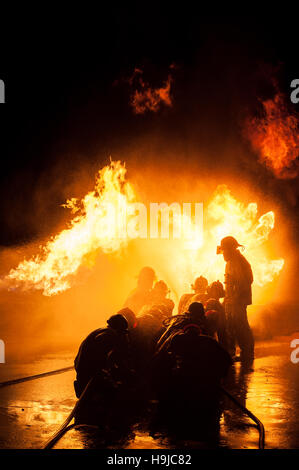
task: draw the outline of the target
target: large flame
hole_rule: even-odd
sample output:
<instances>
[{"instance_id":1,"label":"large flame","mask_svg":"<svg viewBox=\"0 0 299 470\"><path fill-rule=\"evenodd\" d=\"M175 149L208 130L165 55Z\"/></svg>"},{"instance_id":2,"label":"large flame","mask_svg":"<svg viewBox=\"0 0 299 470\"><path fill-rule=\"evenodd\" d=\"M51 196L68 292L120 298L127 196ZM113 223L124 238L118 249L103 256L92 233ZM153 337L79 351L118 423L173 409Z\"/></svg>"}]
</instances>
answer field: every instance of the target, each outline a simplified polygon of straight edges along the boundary
<instances>
[{"instance_id":1,"label":"large flame","mask_svg":"<svg viewBox=\"0 0 299 470\"><path fill-rule=\"evenodd\" d=\"M275 217L272 211L258 216L257 203L244 204L235 199L226 185L219 185L204 210L204 234L199 233L194 237L194 226L190 225L192 235L190 240L160 240L137 239L139 235L129 237L119 217L120 209L128 210L132 202L137 202L136 190L125 178L126 168L119 162L113 162L98 172L94 191L90 192L80 201L73 199L68 200L65 206L74 213L74 217L68 227L53 238L41 249L41 253L31 259L22 261L16 268L11 270L6 279L15 286L27 289L33 288L42 290L45 295L55 295L71 287L75 275L81 266L88 264L89 259L100 250L106 253L118 253L130 243L140 243L141 251L152 260L153 266L165 279L178 297L186 290L197 275L205 275L210 282L218 279L223 281L224 265L223 257L216 254L216 247L223 236L232 235L246 247L246 257L252 265L256 285L262 286L272 281L280 272L284 263L283 259L269 260L265 243L274 227ZM117 211L106 210L112 206L117 208Z\"/></svg>"},{"instance_id":2,"label":"large flame","mask_svg":"<svg viewBox=\"0 0 299 470\"><path fill-rule=\"evenodd\" d=\"M204 238L202 246L198 250L192 249L189 255L193 260L192 266L194 275L199 272L207 277L210 282L217 279L223 280L224 266L223 257L216 254L216 247L222 238L229 235L233 235L245 248L247 260L251 263L254 273L255 283L260 286L272 281L277 274L281 271L284 263L284 259L273 260L269 260L265 248L265 243L274 227L275 217L274 212L271 211L259 216L257 204L253 202L246 205L234 198L226 185L219 185L213 195L205 211L204 234Z\"/></svg>"},{"instance_id":3,"label":"large flame","mask_svg":"<svg viewBox=\"0 0 299 470\"><path fill-rule=\"evenodd\" d=\"M77 272L80 266L89 261L89 255L100 249L106 252L115 252L119 250L126 244L128 240L124 231L118 237L116 231L121 221L116 220L116 212L109 210L112 205L123 210L130 203L134 201L134 191L131 185L125 181L126 168L118 162L111 162L110 166L103 167L97 174L95 189L87 194L81 201L74 199L67 200L65 207L70 209L75 215L68 228L62 231L43 247L40 254L30 260L25 260L19 264L17 268L10 271L7 279L26 289L32 288L41 289L45 295L57 294L71 287L71 276Z\"/></svg>"},{"instance_id":4,"label":"large flame","mask_svg":"<svg viewBox=\"0 0 299 470\"><path fill-rule=\"evenodd\" d=\"M298 119L293 115L288 112L284 97L281 93L277 92L274 98L262 101L263 111L263 116L247 120L246 125L245 133L251 142L254 149L259 155L261 162L265 164L278 178L295 178L298 174L299 141L298 126Z\"/></svg>"}]
</instances>

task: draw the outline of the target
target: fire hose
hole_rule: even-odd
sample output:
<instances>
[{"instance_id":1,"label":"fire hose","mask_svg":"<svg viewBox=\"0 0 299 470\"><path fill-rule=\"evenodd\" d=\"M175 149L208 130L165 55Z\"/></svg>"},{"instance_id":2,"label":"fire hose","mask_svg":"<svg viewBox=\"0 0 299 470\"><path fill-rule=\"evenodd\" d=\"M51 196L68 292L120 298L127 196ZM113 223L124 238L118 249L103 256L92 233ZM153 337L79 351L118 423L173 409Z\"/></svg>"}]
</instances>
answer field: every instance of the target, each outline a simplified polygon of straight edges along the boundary
<instances>
[{"instance_id":1,"label":"fire hose","mask_svg":"<svg viewBox=\"0 0 299 470\"><path fill-rule=\"evenodd\" d=\"M259 433L259 449L264 449L265 443L265 431L263 423L249 410L244 406L232 395L224 388L220 387L221 392L224 394L237 406L248 416L256 423Z\"/></svg>"},{"instance_id":2,"label":"fire hose","mask_svg":"<svg viewBox=\"0 0 299 470\"><path fill-rule=\"evenodd\" d=\"M69 366L69 367L59 369L35 375L25 377L8 381L2 382L0 382L0 388L2 388L20 383L28 381L34 380L45 377L62 373L67 372L73 369L74 368L73 366Z\"/></svg>"},{"instance_id":3,"label":"fire hose","mask_svg":"<svg viewBox=\"0 0 299 470\"><path fill-rule=\"evenodd\" d=\"M75 426L75 424L69 425L73 418L80 405L86 396L87 392L94 381L96 377L96 375L89 380L80 397L75 406L67 418L61 426L47 442L43 447L43 449L51 449L63 436L63 435Z\"/></svg>"},{"instance_id":4,"label":"fire hose","mask_svg":"<svg viewBox=\"0 0 299 470\"><path fill-rule=\"evenodd\" d=\"M72 411L65 421L62 425L45 445L42 449L51 449L63 436L67 432L75 426L75 424L69 425L73 418L80 405L86 396L86 394L94 380L96 376L90 379L83 392ZM265 443L265 432L263 423L249 410L244 406L232 395L224 388L220 386L220 391L224 394L237 406L248 416L254 421L257 426L259 433L259 449L264 449Z\"/></svg>"},{"instance_id":5,"label":"fire hose","mask_svg":"<svg viewBox=\"0 0 299 470\"><path fill-rule=\"evenodd\" d=\"M74 427L74 425L68 426L71 421L83 400L86 395L87 391L92 383L96 376L95 376L90 379L83 392L72 411L68 417L62 425L52 437L46 444L43 448L46 449L51 449L60 439L67 431ZM232 395L224 388L220 387L221 392L225 395L248 416L254 421L257 426L259 433L259 449L264 449L265 443L265 432L263 423L249 410L244 406ZM55 370L44 373L26 377L21 378L0 383L0 388L3 388L12 385L45 377L62 373L67 372L73 369L73 366Z\"/></svg>"}]
</instances>

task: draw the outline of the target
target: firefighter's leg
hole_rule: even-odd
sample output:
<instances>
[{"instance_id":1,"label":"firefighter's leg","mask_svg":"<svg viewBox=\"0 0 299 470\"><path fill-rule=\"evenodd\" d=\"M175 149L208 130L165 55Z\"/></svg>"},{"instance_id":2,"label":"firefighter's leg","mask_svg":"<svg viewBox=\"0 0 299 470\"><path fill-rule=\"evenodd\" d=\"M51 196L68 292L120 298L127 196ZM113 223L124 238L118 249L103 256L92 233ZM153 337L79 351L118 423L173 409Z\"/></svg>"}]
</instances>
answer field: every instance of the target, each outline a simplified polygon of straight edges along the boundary
<instances>
[{"instance_id":1,"label":"firefighter's leg","mask_svg":"<svg viewBox=\"0 0 299 470\"><path fill-rule=\"evenodd\" d=\"M236 339L241 351L241 360L252 360L254 357L254 340L253 336L252 331L248 322L247 314L246 305L235 305L233 309L234 324L235 326Z\"/></svg>"},{"instance_id":2,"label":"firefighter's leg","mask_svg":"<svg viewBox=\"0 0 299 470\"><path fill-rule=\"evenodd\" d=\"M234 322L232 314L233 313L232 311L231 304L227 304L225 309L226 323L227 342L228 352L232 355L230 356L234 356L236 351L236 335Z\"/></svg>"},{"instance_id":3,"label":"firefighter's leg","mask_svg":"<svg viewBox=\"0 0 299 470\"><path fill-rule=\"evenodd\" d=\"M219 318L217 332L218 340L220 345L229 352L230 348L228 332L228 329L225 315L224 311L219 313Z\"/></svg>"}]
</instances>

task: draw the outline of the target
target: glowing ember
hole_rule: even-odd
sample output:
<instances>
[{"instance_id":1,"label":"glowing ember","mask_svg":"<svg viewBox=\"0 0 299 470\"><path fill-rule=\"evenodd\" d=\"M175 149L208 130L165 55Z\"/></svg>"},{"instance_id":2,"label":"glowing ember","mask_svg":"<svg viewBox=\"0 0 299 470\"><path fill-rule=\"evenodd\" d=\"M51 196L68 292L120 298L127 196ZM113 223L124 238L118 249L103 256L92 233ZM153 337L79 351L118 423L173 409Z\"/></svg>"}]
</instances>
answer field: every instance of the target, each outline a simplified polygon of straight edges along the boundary
<instances>
[{"instance_id":1,"label":"glowing ember","mask_svg":"<svg viewBox=\"0 0 299 470\"><path fill-rule=\"evenodd\" d=\"M246 128L245 133L251 142L254 150L258 152L261 162L265 163L273 172L277 178L295 178L298 174L299 139L298 128L298 119L294 116L289 114L287 110L283 95L281 93L277 93L274 98L262 102L264 114L263 118L254 118L246 122Z\"/></svg>"},{"instance_id":2,"label":"glowing ember","mask_svg":"<svg viewBox=\"0 0 299 470\"><path fill-rule=\"evenodd\" d=\"M141 239L137 231L131 231L130 236L123 225L120 215L127 211L132 214L131 207L136 202L136 194L132 185L125 180L126 168L119 162L113 162L98 172L95 190L90 192L80 201L74 199L68 200L65 206L75 213L69 227L58 234L43 247L40 254L29 260L25 260L9 273L5 280L11 285L25 289L41 289L45 295L55 295L71 287L73 278L81 266L90 264L90 260L95 259L98 250L108 253L118 253L129 243L139 243L145 259L148 255L154 268L158 270L177 296L184 292L197 275L205 275L210 282L218 279L223 281L224 263L222 256L216 256L216 247L223 236L232 235L246 247L246 256L252 265L256 284L261 286L272 281L280 272L284 264L284 260L268 260L265 243L274 227L275 217L273 211L259 216L256 202L245 205L234 198L226 186L218 186L213 196L204 210L204 234L200 233L194 237L194 225L186 223L192 239L167 240L155 239L156 240ZM112 210L114 206L118 210Z\"/></svg>"},{"instance_id":3,"label":"glowing ember","mask_svg":"<svg viewBox=\"0 0 299 470\"><path fill-rule=\"evenodd\" d=\"M143 114L147 111L157 112L160 108L162 104L168 106L172 106L172 101L170 95L170 91L172 79L170 75L167 80L162 87L158 88L152 88L139 77L139 90L135 90L130 103L133 109L135 114Z\"/></svg>"}]
</instances>

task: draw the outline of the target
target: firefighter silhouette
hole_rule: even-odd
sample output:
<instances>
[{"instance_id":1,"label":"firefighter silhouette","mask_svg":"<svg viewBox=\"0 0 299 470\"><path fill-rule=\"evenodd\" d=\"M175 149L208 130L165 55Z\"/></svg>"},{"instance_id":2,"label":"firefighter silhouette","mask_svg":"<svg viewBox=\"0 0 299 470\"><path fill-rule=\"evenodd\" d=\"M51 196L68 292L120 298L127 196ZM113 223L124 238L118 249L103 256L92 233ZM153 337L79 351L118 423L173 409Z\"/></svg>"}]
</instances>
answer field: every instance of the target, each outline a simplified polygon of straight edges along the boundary
<instances>
[{"instance_id":1,"label":"firefighter silhouette","mask_svg":"<svg viewBox=\"0 0 299 470\"><path fill-rule=\"evenodd\" d=\"M224 302L229 332L230 330L230 348L233 355L237 344L241 349L240 357L241 361L252 361L254 357L254 340L247 316L247 306L252 304L252 288L253 276L251 266L244 256L240 252L238 248L242 246L237 241L234 237L229 236L222 239L220 246L217 247L217 254L222 254L226 263L225 274L225 298Z\"/></svg>"}]
</instances>

